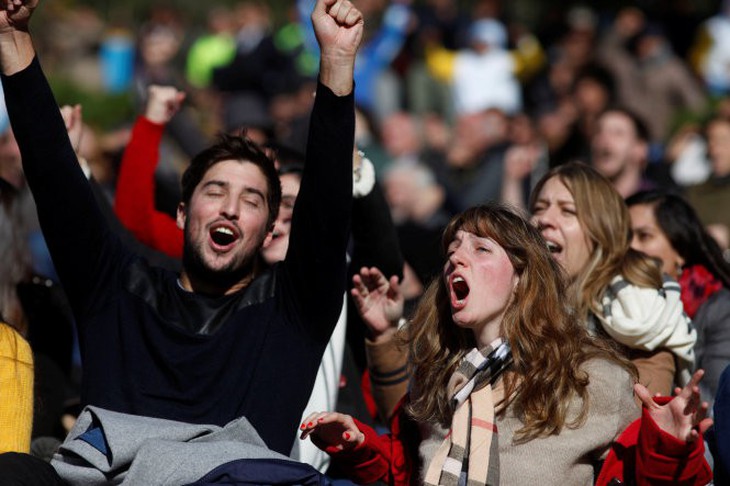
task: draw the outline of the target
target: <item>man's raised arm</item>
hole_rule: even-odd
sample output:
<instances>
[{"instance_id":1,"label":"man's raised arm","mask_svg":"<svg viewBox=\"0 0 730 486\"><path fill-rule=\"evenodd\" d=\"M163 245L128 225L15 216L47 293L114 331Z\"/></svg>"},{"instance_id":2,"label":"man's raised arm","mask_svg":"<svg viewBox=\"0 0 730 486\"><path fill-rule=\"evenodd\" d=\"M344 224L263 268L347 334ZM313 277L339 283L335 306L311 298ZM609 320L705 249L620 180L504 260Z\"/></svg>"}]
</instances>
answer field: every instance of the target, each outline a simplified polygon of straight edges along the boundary
<instances>
[{"instance_id":1,"label":"man's raised arm","mask_svg":"<svg viewBox=\"0 0 730 486\"><path fill-rule=\"evenodd\" d=\"M80 167L57 103L36 58L28 24L39 0L0 0L0 69L9 117L19 146L26 179L35 199L40 224L60 278L76 315L105 305L105 300L99 297L100 282L111 280L111 275L122 267L119 260L129 256L110 232L108 225L98 207L88 182Z\"/></svg>"},{"instance_id":2,"label":"man's raised arm","mask_svg":"<svg viewBox=\"0 0 730 486\"><path fill-rule=\"evenodd\" d=\"M299 302L295 312L306 322L308 333L326 341L329 337L339 316L346 285L346 251L350 230L352 199L352 160L354 137L354 114L353 81L355 57L362 37L363 25L361 13L347 0L318 0L311 17L321 50L319 83L310 120L305 166L300 189L293 215L289 248L285 262L293 287L290 293Z\"/></svg>"}]
</instances>

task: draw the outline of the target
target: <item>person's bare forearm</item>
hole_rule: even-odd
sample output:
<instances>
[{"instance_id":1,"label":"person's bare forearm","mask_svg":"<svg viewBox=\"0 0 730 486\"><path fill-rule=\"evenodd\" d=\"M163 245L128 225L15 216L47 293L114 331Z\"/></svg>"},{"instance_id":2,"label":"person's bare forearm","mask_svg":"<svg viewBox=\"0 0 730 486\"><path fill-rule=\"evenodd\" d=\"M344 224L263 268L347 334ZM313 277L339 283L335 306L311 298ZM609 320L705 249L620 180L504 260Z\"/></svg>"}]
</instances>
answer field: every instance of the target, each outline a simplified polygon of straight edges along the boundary
<instances>
[{"instance_id":1,"label":"person's bare forearm","mask_svg":"<svg viewBox=\"0 0 730 486\"><path fill-rule=\"evenodd\" d=\"M350 94L353 88L353 81L355 57L362 38L363 28L363 18L361 12L353 6L350 0L317 0L311 18L314 30L320 49L320 66L319 81L337 96L342 96Z\"/></svg>"},{"instance_id":2,"label":"person's bare forearm","mask_svg":"<svg viewBox=\"0 0 730 486\"><path fill-rule=\"evenodd\" d=\"M329 59L322 57L320 63L320 71L319 78L321 83L332 91L336 96L343 96L352 92L353 86L354 62L354 56L349 59Z\"/></svg>"},{"instance_id":3,"label":"person's bare forearm","mask_svg":"<svg viewBox=\"0 0 730 486\"><path fill-rule=\"evenodd\" d=\"M23 30L17 30L10 28L6 28L5 31L0 33L0 66L4 75L12 75L24 69L29 66L35 55L35 51L29 31Z\"/></svg>"},{"instance_id":4,"label":"person's bare forearm","mask_svg":"<svg viewBox=\"0 0 730 486\"><path fill-rule=\"evenodd\" d=\"M0 0L0 68L3 74L9 76L17 73L28 67L35 57L35 51L28 28L29 21L40 0Z\"/></svg>"}]
</instances>

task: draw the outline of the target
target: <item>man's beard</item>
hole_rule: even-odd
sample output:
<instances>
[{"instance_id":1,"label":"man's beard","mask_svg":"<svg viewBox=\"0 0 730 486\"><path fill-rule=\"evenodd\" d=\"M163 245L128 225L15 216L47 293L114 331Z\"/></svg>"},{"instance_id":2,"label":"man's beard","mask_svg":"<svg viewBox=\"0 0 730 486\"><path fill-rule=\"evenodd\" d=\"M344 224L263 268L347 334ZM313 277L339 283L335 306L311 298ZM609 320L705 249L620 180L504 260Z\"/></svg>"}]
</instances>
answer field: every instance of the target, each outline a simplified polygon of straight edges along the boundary
<instances>
[{"instance_id":1,"label":"man's beard","mask_svg":"<svg viewBox=\"0 0 730 486\"><path fill-rule=\"evenodd\" d=\"M217 269L210 268L205 262L201 248L202 244L195 244L186 230L184 241L183 255L182 262L184 270L192 282L203 284L204 288L217 288L225 290L242 281L249 276L253 276L256 262L258 258L258 253L242 259L232 258L223 268Z\"/></svg>"}]
</instances>

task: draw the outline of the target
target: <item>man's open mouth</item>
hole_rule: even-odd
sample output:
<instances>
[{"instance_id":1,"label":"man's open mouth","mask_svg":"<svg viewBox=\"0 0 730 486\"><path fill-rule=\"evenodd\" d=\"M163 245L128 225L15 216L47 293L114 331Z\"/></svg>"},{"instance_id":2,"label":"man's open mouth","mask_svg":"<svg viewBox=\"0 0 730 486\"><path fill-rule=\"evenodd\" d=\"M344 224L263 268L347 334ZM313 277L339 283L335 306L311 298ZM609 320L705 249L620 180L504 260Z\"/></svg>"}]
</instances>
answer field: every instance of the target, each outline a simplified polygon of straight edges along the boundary
<instances>
[{"instance_id":1,"label":"man's open mouth","mask_svg":"<svg viewBox=\"0 0 730 486\"><path fill-rule=\"evenodd\" d=\"M215 226L210 229L210 236L213 242L217 245L223 247L229 246L233 243L238 239L238 235L236 231L229 227L225 226Z\"/></svg>"}]
</instances>

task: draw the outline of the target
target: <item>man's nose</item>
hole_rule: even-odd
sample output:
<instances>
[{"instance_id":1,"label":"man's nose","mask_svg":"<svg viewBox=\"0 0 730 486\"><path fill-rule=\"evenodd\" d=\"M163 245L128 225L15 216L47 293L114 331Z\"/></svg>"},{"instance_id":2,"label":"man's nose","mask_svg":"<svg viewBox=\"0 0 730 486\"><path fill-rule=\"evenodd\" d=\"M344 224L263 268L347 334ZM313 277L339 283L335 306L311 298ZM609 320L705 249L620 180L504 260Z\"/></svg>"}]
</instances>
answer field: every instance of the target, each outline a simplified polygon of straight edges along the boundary
<instances>
[{"instance_id":1,"label":"man's nose","mask_svg":"<svg viewBox=\"0 0 730 486\"><path fill-rule=\"evenodd\" d=\"M230 197L226 197L221 205L220 212L225 218L232 220L237 220L239 216L240 212L240 201L236 198Z\"/></svg>"}]
</instances>

